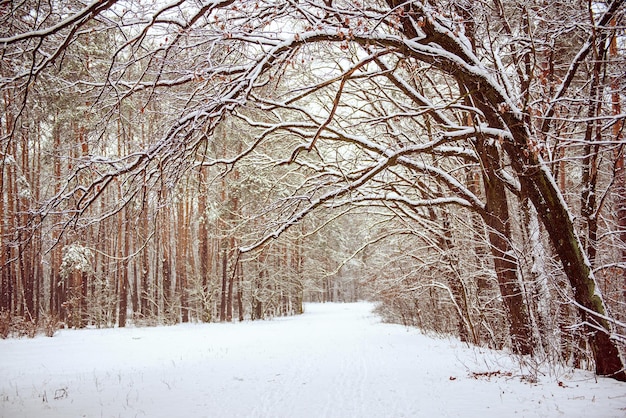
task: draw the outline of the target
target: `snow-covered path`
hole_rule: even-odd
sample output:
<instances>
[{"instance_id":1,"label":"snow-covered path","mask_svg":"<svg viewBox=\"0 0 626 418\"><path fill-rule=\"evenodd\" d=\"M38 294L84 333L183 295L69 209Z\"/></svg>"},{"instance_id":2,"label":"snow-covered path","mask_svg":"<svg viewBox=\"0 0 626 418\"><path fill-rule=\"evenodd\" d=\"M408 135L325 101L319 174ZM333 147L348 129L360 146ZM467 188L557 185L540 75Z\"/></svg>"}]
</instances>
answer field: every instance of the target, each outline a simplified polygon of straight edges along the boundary
<instances>
[{"instance_id":1,"label":"snow-covered path","mask_svg":"<svg viewBox=\"0 0 626 418\"><path fill-rule=\"evenodd\" d=\"M308 304L303 316L236 324L190 324L171 327L62 331L53 338L39 337L33 340L0 340L0 417L389 417L626 417L626 385L609 379L595 380L590 374L580 372L567 376L543 376L537 385L521 381L522 373L505 354L468 347L454 340L429 338L412 329L383 323L370 313L373 305L366 303L351 304ZM472 374L493 371L490 377Z\"/></svg>"}]
</instances>

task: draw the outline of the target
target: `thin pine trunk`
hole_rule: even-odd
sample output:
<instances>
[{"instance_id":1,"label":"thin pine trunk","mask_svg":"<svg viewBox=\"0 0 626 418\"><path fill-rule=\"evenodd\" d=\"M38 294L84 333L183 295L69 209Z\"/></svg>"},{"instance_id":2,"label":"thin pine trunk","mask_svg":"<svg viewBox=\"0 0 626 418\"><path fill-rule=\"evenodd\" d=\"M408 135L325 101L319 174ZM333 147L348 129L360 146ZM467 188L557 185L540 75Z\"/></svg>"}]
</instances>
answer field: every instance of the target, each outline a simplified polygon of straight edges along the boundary
<instances>
[{"instance_id":1,"label":"thin pine trunk","mask_svg":"<svg viewBox=\"0 0 626 418\"><path fill-rule=\"evenodd\" d=\"M612 115L616 117L612 130L613 142L621 144L615 151L615 165L616 189L617 202L616 206L617 222L619 230L619 241L622 247L619 249L621 262L626 266L626 170L625 165L626 155L626 150L623 144L623 135L624 119L617 116L622 113L620 88L622 79L620 74L613 77L611 81ZM609 50L609 57L619 59L618 40L617 36L615 32L611 38ZM624 306L626 306L626 268L622 268L623 291L622 294ZM616 20L612 18L611 23L612 28L616 26Z\"/></svg>"},{"instance_id":2,"label":"thin pine trunk","mask_svg":"<svg viewBox=\"0 0 626 418\"><path fill-rule=\"evenodd\" d=\"M228 259L228 253L225 243L221 249L222 261L221 268L222 266L222 283L221 290L220 313L220 322L226 321L227 317L227 293L228 273L228 269L227 265Z\"/></svg>"}]
</instances>

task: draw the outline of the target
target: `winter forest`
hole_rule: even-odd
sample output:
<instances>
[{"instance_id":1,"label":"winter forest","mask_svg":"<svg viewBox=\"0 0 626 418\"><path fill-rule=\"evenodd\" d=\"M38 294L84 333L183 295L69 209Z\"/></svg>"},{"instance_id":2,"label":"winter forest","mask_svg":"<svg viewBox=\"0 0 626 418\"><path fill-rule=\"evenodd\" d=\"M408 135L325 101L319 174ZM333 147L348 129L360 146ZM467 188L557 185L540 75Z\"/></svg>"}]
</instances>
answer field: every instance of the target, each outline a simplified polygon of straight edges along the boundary
<instances>
[{"instance_id":1,"label":"winter forest","mask_svg":"<svg viewBox=\"0 0 626 418\"><path fill-rule=\"evenodd\" d=\"M437 335L453 335L472 345L496 348L626 381L626 190L624 114L626 95L626 6L623 1L465 0L152 0L0 0L0 241L0 337L51 336L59 328L98 328L267 319L302 313L303 302L379 301L378 312L386 321L412 326Z\"/></svg>"}]
</instances>

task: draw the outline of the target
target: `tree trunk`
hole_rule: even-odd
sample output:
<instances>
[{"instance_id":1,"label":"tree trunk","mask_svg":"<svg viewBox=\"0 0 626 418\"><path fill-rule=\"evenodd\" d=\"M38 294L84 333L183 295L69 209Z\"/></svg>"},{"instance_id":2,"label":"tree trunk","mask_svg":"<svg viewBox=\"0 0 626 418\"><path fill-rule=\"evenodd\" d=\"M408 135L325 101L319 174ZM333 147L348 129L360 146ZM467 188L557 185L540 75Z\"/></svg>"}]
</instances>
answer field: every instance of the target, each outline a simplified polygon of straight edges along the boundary
<instances>
[{"instance_id":1,"label":"tree trunk","mask_svg":"<svg viewBox=\"0 0 626 418\"><path fill-rule=\"evenodd\" d=\"M238 318L241 323L244 319L243 293L243 266L240 261L237 265L237 280L236 278L237 290L236 295L238 310Z\"/></svg>"},{"instance_id":2,"label":"tree trunk","mask_svg":"<svg viewBox=\"0 0 626 418\"><path fill-rule=\"evenodd\" d=\"M189 310L187 304L187 270L188 264L187 260L188 238L188 234L189 228L186 208L187 204L185 200L181 200L178 204L178 214L177 218L178 226L178 231L176 243L176 254L177 258L176 263L177 279L177 288L180 300L181 315L181 319L184 323L189 322Z\"/></svg>"},{"instance_id":3,"label":"tree trunk","mask_svg":"<svg viewBox=\"0 0 626 418\"><path fill-rule=\"evenodd\" d=\"M265 251L261 251L258 257L258 276L255 282L255 289L253 290L252 301L252 319L263 319L263 303L261 298L261 294L265 285L264 284L266 274L266 269L265 265L267 257Z\"/></svg>"},{"instance_id":4,"label":"tree trunk","mask_svg":"<svg viewBox=\"0 0 626 418\"><path fill-rule=\"evenodd\" d=\"M252 312L252 319L254 320L263 319L263 304L261 300L258 296L262 289L263 288L264 272L263 268L261 268L258 274L258 277L256 281L256 295L253 296L252 305L253 303Z\"/></svg>"},{"instance_id":5,"label":"tree trunk","mask_svg":"<svg viewBox=\"0 0 626 418\"><path fill-rule=\"evenodd\" d=\"M222 283L221 290L220 313L220 322L226 321L226 315L227 311L226 307L227 301L228 267L227 269L228 253L227 248L221 248L222 254Z\"/></svg>"},{"instance_id":6,"label":"tree trunk","mask_svg":"<svg viewBox=\"0 0 626 418\"><path fill-rule=\"evenodd\" d=\"M303 272L302 238L298 237L293 247L292 258L293 269L295 276L296 283L295 298L295 308L294 310L295 314L302 314L304 310L303 305ZM354 302L356 302L358 297L356 290L354 293Z\"/></svg>"},{"instance_id":7,"label":"tree trunk","mask_svg":"<svg viewBox=\"0 0 626 418\"><path fill-rule=\"evenodd\" d=\"M123 259L127 256L129 241L129 231L124 227L126 219L120 211L119 217L118 242L118 257L124 261L118 262L119 297L118 295L118 326L121 328L126 326L128 297L128 261Z\"/></svg>"},{"instance_id":8,"label":"tree trunk","mask_svg":"<svg viewBox=\"0 0 626 418\"><path fill-rule=\"evenodd\" d=\"M10 301L9 280L8 269L3 267L6 265L8 257L7 251L8 247L5 243L5 238L7 235L7 220L5 215L4 192L5 183L4 182L4 174L6 163L6 156L3 155L0 161L0 191L3 195L0 195L0 266L2 267L0 270L0 312L6 312L10 311Z\"/></svg>"},{"instance_id":9,"label":"tree trunk","mask_svg":"<svg viewBox=\"0 0 626 418\"><path fill-rule=\"evenodd\" d=\"M560 259L574 293L583 321L589 325L591 347L595 358L597 374L611 376L619 380L626 381L626 374L616 343L610 339L611 327L608 320L606 307L598 288L589 263L573 224L568 207L543 161L533 152L528 152L528 132L525 126L511 124L516 143L504 143L505 150L511 158L511 163L518 174L522 189L522 193L532 201L546 229Z\"/></svg>"},{"instance_id":10,"label":"tree trunk","mask_svg":"<svg viewBox=\"0 0 626 418\"><path fill-rule=\"evenodd\" d=\"M616 207L617 221L620 233L618 238L621 245L620 254L621 262L626 266L626 187L625 148L622 142L623 128L624 120L621 118L616 118L612 132L614 141L621 144L615 152L616 199L617 203ZM622 113L620 89L622 79L621 74L611 79L612 101L612 114L616 117ZM611 39L609 50L610 57L619 57L618 42L615 34ZM623 288L622 296L624 306L626 306L626 267L622 268ZM616 27L616 19L611 19L611 26Z\"/></svg>"},{"instance_id":11,"label":"tree trunk","mask_svg":"<svg viewBox=\"0 0 626 418\"><path fill-rule=\"evenodd\" d=\"M528 275L531 280L527 281L530 289L527 293L529 312L533 326L536 331L535 338L541 342L541 346L545 352L559 345L554 339L555 334L552 325L549 300L550 294L548 283L549 278L545 265L545 261L548 250L543 244L538 216L534 207L528 199L523 199L521 206L522 232L524 236L524 251L529 257Z\"/></svg>"},{"instance_id":12,"label":"tree trunk","mask_svg":"<svg viewBox=\"0 0 626 418\"><path fill-rule=\"evenodd\" d=\"M597 250L597 236L598 222L596 214L596 194L598 171L598 159L599 143L602 139L602 132L599 120L595 117L600 115L602 106L600 82L601 72L604 61L605 51L603 46L606 42L606 37L602 35L598 43L594 39L594 63L590 86L588 109L587 114L588 120L585 134L583 150L582 179L581 206L581 217L586 229L586 235L583 235L583 245L587 253L590 263L594 266Z\"/></svg>"},{"instance_id":13,"label":"tree trunk","mask_svg":"<svg viewBox=\"0 0 626 418\"><path fill-rule=\"evenodd\" d=\"M19 275L23 292L23 305L24 315L30 321L34 323L36 318L36 312L34 288L34 281L33 266L31 262L31 247L33 243L33 232L29 226L29 194L21 194L16 189L18 198L17 202L19 215L17 241L18 245ZM29 138L28 132L23 128L20 154L21 152L21 165L20 170L30 190L31 183L31 171L29 167L31 161L28 142Z\"/></svg>"},{"instance_id":14,"label":"tree trunk","mask_svg":"<svg viewBox=\"0 0 626 418\"><path fill-rule=\"evenodd\" d=\"M519 265L512 246L509 208L505 186L499 178L500 174L499 152L494 146L484 143L482 139L478 139L475 144L483 166L483 183L485 191L486 205L483 216L488 229L488 234L494 266L510 329L512 348L515 353L524 355L533 353L534 344L527 305L525 301L524 294L519 275Z\"/></svg>"},{"instance_id":15,"label":"tree trunk","mask_svg":"<svg viewBox=\"0 0 626 418\"><path fill-rule=\"evenodd\" d=\"M140 260L141 258L140 266L141 270L138 288L138 292L140 301L140 309L141 315L145 318L151 314L151 307L149 304L149 269L150 264L148 247L145 245L141 253ZM144 202L143 209L140 214L140 228L141 234L140 239L143 241L147 240L149 235L148 210L145 205L147 198L147 190L145 185L143 188L143 196Z\"/></svg>"},{"instance_id":16,"label":"tree trunk","mask_svg":"<svg viewBox=\"0 0 626 418\"><path fill-rule=\"evenodd\" d=\"M226 321L231 322L233 315L233 300L234 282L234 278L236 274L238 267L238 260L235 260L233 267L233 271L228 278L227 292L226 303ZM230 248L235 248L231 239L231 244Z\"/></svg>"},{"instance_id":17,"label":"tree trunk","mask_svg":"<svg viewBox=\"0 0 626 418\"><path fill-rule=\"evenodd\" d=\"M211 293L210 278L210 274L213 268L212 252L209 251L209 238L207 204L207 196L205 190L206 169L200 168L199 178L200 188L200 193L198 197L198 212L200 216L198 232L199 250L199 270L201 290L201 320L205 322L210 322L211 318L211 307L209 303Z\"/></svg>"}]
</instances>

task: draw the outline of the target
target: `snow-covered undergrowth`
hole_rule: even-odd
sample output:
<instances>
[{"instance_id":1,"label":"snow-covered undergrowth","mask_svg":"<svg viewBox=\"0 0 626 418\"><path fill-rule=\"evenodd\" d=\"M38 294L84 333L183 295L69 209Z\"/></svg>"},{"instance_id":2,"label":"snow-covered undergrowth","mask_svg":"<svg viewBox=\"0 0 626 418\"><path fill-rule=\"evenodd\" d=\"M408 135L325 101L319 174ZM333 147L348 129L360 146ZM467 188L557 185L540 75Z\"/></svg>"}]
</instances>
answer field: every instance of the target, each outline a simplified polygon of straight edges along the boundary
<instances>
[{"instance_id":1,"label":"snow-covered undergrowth","mask_svg":"<svg viewBox=\"0 0 626 418\"><path fill-rule=\"evenodd\" d=\"M468 347L456 340L428 338L415 329L383 323L371 313L373 304L308 304L303 316L234 324L189 324L170 327L59 331L54 338L0 340L0 417L23 417L455 417L626 417L626 384L579 371L558 376L539 376L538 383L529 383L515 361L502 353Z\"/></svg>"}]
</instances>

